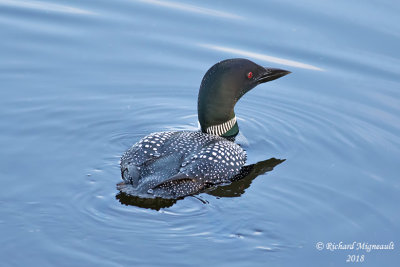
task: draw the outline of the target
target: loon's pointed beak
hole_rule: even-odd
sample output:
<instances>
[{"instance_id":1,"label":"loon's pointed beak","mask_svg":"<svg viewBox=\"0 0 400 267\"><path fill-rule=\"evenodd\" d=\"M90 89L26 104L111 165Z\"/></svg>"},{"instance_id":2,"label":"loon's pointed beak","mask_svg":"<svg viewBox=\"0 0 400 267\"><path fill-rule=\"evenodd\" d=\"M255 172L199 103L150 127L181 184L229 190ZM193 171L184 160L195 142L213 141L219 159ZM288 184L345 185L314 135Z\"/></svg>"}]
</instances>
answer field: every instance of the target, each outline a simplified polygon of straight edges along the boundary
<instances>
[{"instance_id":1,"label":"loon's pointed beak","mask_svg":"<svg viewBox=\"0 0 400 267\"><path fill-rule=\"evenodd\" d=\"M275 68L271 68L265 67L265 70L257 80L258 84L263 83L277 79L291 73L291 72L286 70Z\"/></svg>"}]
</instances>

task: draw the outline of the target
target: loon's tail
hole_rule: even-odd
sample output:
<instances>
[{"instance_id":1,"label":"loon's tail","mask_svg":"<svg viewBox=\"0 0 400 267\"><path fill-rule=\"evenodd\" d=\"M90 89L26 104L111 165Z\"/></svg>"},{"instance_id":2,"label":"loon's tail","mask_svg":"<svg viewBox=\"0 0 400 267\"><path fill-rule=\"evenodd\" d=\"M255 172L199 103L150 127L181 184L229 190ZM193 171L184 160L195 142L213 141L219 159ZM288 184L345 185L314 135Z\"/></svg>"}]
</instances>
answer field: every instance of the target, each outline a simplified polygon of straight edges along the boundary
<instances>
[{"instance_id":1,"label":"loon's tail","mask_svg":"<svg viewBox=\"0 0 400 267\"><path fill-rule=\"evenodd\" d=\"M139 170L136 165L132 164L128 164L130 165L122 166L121 164L121 175L123 180L127 183L129 183L133 185L133 186L137 186L139 180L140 174Z\"/></svg>"}]
</instances>

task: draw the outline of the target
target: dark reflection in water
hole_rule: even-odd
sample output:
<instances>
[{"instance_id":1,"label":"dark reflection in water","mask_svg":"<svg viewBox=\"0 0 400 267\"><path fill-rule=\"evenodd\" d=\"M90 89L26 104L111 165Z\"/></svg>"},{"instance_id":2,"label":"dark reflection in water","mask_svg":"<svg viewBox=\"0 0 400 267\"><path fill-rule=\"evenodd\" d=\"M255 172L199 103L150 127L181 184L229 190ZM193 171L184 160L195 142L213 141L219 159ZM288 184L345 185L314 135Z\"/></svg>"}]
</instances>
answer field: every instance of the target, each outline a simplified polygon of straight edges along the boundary
<instances>
[{"instance_id":1,"label":"dark reflection in water","mask_svg":"<svg viewBox=\"0 0 400 267\"><path fill-rule=\"evenodd\" d=\"M140 207L141 208L146 208L150 209L159 210L162 208L165 208L170 207L176 203L179 199L170 199L156 198L152 199L148 198L143 198L136 196L129 195L123 192L119 192L116 196L116 200L117 198L121 204Z\"/></svg>"},{"instance_id":2,"label":"dark reflection in water","mask_svg":"<svg viewBox=\"0 0 400 267\"><path fill-rule=\"evenodd\" d=\"M206 193L218 197L240 197L251 184L254 179L260 175L273 170L274 167L280 164L286 160L284 159L271 158L266 160L253 164L245 166L242 168L240 173L233 178L233 182L227 185L210 188L206 189ZM116 199L118 199L121 204L157 210L173 206L176 202L184 198L184 197L176 199L170 199L156 198L152 199L148 198L141 198L137 196L132 196L127 194L123 192L121 192L116 195Z\"/></svg>"},{"instance_id":3,"label":"dark reflection in water","mask_svg":"<svg viewBox=\"0 0 400 267\"><path fill-rule=\"evenodd\" d=\"M241 196L250 185L255 178L267 172L272 171L274 167L280 164L286 160L284 159L271 158L266 160L258 162L258 163L245 166L242 168L241 173L234 177L234 182L228 185L218 187L208 193L208 194L219 197L237 197Z\"/></svg>"}]
</instances>

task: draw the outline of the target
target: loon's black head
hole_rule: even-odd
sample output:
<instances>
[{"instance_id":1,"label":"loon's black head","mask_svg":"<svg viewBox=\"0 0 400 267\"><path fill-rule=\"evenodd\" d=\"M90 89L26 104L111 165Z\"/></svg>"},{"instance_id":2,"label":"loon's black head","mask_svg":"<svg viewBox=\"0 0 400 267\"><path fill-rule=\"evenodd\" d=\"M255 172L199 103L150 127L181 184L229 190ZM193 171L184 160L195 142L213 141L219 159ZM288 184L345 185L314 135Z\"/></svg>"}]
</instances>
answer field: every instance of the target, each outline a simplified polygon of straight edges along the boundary
<instances>
[{"instance_id":1,"label":"loon's black head","mask_svg":"<svg viewBox=\"0 0 400 267\"><path fill-rule=\"evenodd\" d=\"M230 59L219 62L210 68L205 75L201 84L198 99L198 115L201 128L203 132L228 137L234 136L238 134L238 127L234 111L234 107L238 100L246 93L259 84L274 80L290 73L289 71L273 68L268 68L260 66L249 60L237 58L239 59Z\"/></svg>"}]
</instances>

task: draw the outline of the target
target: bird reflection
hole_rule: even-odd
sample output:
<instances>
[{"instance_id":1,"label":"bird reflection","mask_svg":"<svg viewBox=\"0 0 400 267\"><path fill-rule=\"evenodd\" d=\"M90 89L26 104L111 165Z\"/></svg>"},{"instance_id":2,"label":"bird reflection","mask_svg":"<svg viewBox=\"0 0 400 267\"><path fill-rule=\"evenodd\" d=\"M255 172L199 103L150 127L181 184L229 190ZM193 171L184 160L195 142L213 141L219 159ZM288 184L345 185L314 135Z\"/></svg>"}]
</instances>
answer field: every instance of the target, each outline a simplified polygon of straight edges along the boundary
<instances>
[{"instance_id":1,"label":"bird reflection","mask_svg":"<svg viewBox=\"0 0 400 267\"><path fill-rule=\"evenodd\" d=\"M285 159L272 158L253 164L245 166L241 169L241 172L232 179L233 182L227 185L223 185L215 187L207 188L204 192L210 195L221 198L226 197L240 197L251 184L254 179L260 175L273 170L274 167L285 161ZM170 199L156 198L152 199L148 198L141 198L137 196L132 196L120 191L116 196L116 200L117 198L121 204L157 210L173 206L176 202L184 198L184 197L177 199Z\"/></svg>"}]
</instances>

